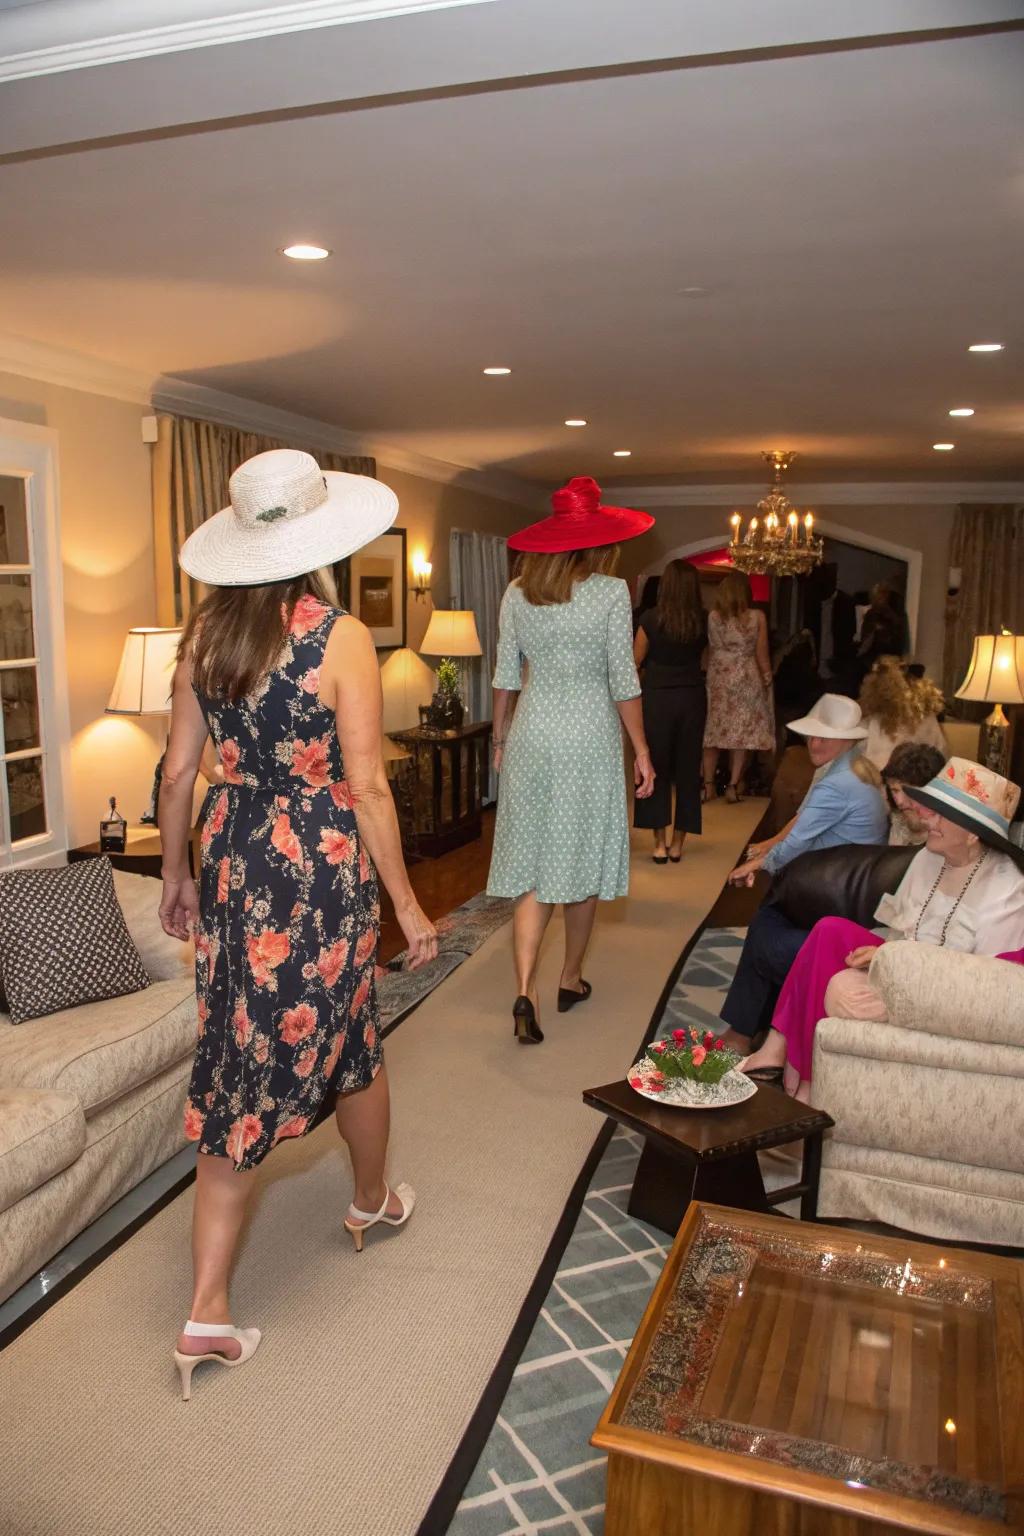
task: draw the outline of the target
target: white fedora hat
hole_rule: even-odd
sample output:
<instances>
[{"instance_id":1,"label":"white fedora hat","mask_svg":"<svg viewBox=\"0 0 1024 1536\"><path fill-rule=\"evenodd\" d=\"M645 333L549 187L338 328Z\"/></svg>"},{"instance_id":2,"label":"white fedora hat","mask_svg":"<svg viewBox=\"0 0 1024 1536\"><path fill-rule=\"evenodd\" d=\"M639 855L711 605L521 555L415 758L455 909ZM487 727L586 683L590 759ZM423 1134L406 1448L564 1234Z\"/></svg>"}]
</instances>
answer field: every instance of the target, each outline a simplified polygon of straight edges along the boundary
<instances>
[{"instance_id":1,"label":"white fedora hat","mask_svg":"<svg viewBox=\"0 0 1024 1536\"><path fill-rule=\"evenodd\" d=\"M395 521L400 503L389 487L368 476L321 470L312 456L299 450L283 449L256 454L234 471L229 482L231 505L212 516L189 536L178 555L181 568L194 579L212 586L260 585L292 579L345 558L386 531Z\"/></svg>"},{"instance_id":2,"label":"white fedora hat","mask_svg":"<svg viewBox=\"0 0 1024 1536\"><path fill-rule=\"evenodd\" d=\"M787 728L799 734L821 738L857 740L867 738L868 732L862 723L862 712L859 704L849 697L826 693L818 701L809 716L787 723Z\"/></svg>"}]
</instances>

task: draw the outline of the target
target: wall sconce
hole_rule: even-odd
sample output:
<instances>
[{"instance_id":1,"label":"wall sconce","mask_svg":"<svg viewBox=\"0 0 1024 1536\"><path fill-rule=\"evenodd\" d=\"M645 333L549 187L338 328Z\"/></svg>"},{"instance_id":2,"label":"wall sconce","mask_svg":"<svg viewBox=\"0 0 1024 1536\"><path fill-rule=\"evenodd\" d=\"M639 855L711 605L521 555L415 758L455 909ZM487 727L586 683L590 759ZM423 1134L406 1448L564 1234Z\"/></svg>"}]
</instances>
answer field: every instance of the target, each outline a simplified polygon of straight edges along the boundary
<instances>
[{"instance_id":1,"label":"wall sconce","mask_svg":"<svg viewBox=\"0 0 1024 1536\"><path fill-rule=\"evenodd\" d=\"M432 564L421 555L417 554L413 558L414 593L418 600L424 597L430 592L430 580L432 572Z\"/></svg>"}]
</instances>

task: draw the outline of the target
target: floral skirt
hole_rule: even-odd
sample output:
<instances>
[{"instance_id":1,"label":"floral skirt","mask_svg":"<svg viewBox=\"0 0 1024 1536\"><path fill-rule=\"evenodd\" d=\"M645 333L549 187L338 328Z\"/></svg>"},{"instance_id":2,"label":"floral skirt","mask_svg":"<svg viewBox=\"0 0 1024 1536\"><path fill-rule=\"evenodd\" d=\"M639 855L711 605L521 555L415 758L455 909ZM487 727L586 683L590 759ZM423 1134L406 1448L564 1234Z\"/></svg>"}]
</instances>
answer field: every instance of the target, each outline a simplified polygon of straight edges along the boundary
<instances>
[{"instance_id":1,"label":"floral skirt","mask_svg":"<svg viewBox=\"0 0 1024 1536\"><path fill-rule=\"evenodd\" d=\"M186 1135L198 1142L200 1152L230 1157L239 1171L255 1166L277 1142L309 1131L325 1101L370 1084L383 1062L374 978L380 915L375 872L360 841L347 785L336 782L321 789L256 790L238 785L212 789L204 809L199 923L196 935L198 1038L185 1114Z\"/></svg>"}]
</instances>

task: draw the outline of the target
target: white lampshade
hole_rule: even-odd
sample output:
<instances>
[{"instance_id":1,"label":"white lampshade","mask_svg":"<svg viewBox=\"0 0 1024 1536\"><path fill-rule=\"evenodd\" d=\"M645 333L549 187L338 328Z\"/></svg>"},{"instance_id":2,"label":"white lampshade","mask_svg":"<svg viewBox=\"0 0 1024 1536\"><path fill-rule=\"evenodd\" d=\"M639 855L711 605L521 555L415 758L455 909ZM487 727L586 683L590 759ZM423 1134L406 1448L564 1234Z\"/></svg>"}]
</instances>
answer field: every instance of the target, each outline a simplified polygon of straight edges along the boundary
<instances>
[{"instance_id":1,"label":"white lampshade","mask_svg":"<svg viewBox=\"0 0 1024 1536\"><path fill-rule=\"evenodd\" d=\"M1024 637L1005 633L997 635L980 635L975 638L972 657L965 678L956 692L956 697L967 701L1007 704L1024 704Z\"/></svg>"},{"instance_id":2,"label":"white lampshade","mask_svg":"<svg viewBox=\"0 0 1024 1536\"><path fill-rule=\"evenodd\" d=\"M106 709L106 713L132 715L165 715L171 713L171 693L178 649L182 632L180 628L133 628L127 635L116 680Z\"/></svg>"},{"instance_id":3,"label":"white lampshade","mask_svg":"<svg viewBox=\"0 0 1024 1536\"><path fill-rule=\"evenodd\" d=\"M411 729L419 724L419 706L429 702L436 685L436 677L432 669L411 648L403 647L391 653L381 668L381 678L384 733Z\"/></svg>"},{"instance_id":4,"label":"white lampshade","mask_svg":"<svg viewBox=\"0 0 1024 1536\"><path fill-rule=\"evenodd\" d=\"M470 610L448 610L434 609L420 648L421 654L448 657L465 657L482 655L482 649L477 631L474 613Z\"/></svg>"}]
</instances>

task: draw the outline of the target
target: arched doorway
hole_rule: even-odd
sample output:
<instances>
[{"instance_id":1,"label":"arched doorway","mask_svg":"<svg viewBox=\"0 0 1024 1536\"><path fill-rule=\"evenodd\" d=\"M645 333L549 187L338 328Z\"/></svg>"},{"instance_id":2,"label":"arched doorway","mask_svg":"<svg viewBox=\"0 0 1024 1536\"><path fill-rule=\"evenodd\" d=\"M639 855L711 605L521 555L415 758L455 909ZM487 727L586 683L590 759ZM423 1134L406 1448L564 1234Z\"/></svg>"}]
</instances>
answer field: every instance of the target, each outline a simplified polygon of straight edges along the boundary
<instances>
[{"instance_id":1,"label":"arched doorway","mask_svg":"<svg viewBox=\"0 0 1024 1536\"><path fill-rule=\"evenodd\" d=\"M851 597L869 589L876 581L893 581L903 589L912 654L916 644L923 558L922 552L862 532L825 517L817 517L816 528L826 541L826 560L839 566ZM649 576L659 575L670 561L725 549L728 541L718 535L683 543L662 555L641 573L641 582ZM802 617L798 609L789 622L799 623Z\"/></svg>"}]
</instances>

